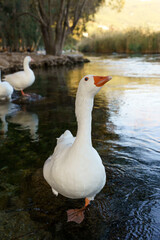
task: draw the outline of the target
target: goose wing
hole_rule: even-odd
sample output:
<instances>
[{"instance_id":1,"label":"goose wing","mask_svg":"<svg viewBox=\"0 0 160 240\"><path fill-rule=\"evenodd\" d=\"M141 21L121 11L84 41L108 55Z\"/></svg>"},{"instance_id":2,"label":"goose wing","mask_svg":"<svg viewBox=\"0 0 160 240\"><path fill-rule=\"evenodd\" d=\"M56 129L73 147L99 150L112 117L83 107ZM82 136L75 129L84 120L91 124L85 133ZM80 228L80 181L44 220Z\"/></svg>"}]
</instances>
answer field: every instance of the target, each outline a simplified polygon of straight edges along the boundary
<instances>
[{"instance_id":1,"label":"goose wing","mask_svg":"<svg viewBox=\"0 0 160 240\"><path fill-rule=\"evenodd\" d=\"M4 79L4 80L8 82L16 89L16 88L20 89L22 88L22 84L25 80L26 82L26 75L24 71L21 71L11 74L5 76Z\"/></svg>"}]
</instances>

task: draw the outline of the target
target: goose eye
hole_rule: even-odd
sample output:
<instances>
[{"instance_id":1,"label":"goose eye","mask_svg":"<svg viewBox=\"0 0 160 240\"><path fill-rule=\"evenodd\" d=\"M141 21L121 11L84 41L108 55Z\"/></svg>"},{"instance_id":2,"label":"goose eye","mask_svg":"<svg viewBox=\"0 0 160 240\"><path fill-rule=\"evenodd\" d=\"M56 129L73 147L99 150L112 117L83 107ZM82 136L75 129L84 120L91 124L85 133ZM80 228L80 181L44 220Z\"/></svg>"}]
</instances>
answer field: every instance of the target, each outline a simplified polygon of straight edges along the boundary
<instances>
[{"instance_id":1,"label":"goose eye","mask_svg":"<svg viewBox=\"0 0 160 240\"><path fill-rule=\"evenodd\" d=\"M84 80L86 81L90 78L87 77L86 76Z\"/></svg>"}]
</instances>

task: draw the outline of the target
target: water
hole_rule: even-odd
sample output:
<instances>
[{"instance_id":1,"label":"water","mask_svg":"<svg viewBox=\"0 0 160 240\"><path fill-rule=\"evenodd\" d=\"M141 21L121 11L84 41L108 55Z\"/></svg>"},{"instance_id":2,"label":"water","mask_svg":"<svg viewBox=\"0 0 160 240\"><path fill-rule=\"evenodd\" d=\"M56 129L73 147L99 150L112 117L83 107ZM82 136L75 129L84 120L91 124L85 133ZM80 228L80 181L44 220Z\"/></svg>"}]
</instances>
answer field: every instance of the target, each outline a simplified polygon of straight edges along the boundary
<instances>
[{"instance_id":1,"label":"water","mask_svg":"<svg viewBox=\"0 0 160 240\"><path fill-rule=\"evenodd\" d=\"M58 68L35 71L36 83L26 91L39 94L45 97L42 101L29 104L0 103L0 191L0 239L78 239L133 240L155 240L160 239L160 128L159 120L160 116L160 55L153 56L149 55L144 56L128 57L124 55L113 55L111 56L90 56L91 62L74 68ZM58 137L68 128L75 136L77 127L74 112L75 96L79 80L86 74L105 75L110 75L114 78L100 90L95 99L92 133L93 144L102 157L107 172L107 182L103 190L98 194L85 213L85 221L79 225L66 222L66 210L71 208L83 206L84 200L71 200L61 196L55 197L52 193L50 188L45 182L42 175L42 169L44 162L53 151Z\"/></svg>"}]
</instances>

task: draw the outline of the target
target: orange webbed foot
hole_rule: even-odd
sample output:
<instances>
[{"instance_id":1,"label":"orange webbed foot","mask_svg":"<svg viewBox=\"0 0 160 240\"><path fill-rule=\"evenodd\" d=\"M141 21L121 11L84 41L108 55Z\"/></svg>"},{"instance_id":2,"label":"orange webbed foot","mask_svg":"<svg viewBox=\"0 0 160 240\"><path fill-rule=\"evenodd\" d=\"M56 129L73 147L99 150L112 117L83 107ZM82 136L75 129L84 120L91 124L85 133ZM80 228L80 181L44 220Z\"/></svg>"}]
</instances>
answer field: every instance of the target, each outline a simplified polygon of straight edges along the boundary
<instances>
[{"instance_id":1,"label":"orange webbed foot","mask_svg":"<svg viewBox=\"0 0 160 240\"><path fill-rule=\"evenodd\" d=\"M79 224L84 220L84 216L85 208L81 208L83 209L69 209L67 212L67 218L68 216L67 222L68 222L72 221L77 223Z\"/></svg>"},{"instance_id":2,"label":"orange webbed foot","mask_svg":"<svg viewBox=\"0 0 160 240\"><path fill-rule=\"evenodd\" d=\"M68 219L67 222L68 222L72 221L77 223L80 224L84 219L84 214L85 210L89 204L90 202L90 201L87 197L85 200L85 206L83 208L79 209L70 209L67 211L67 215Z\"/></svg>"}]
</instances>

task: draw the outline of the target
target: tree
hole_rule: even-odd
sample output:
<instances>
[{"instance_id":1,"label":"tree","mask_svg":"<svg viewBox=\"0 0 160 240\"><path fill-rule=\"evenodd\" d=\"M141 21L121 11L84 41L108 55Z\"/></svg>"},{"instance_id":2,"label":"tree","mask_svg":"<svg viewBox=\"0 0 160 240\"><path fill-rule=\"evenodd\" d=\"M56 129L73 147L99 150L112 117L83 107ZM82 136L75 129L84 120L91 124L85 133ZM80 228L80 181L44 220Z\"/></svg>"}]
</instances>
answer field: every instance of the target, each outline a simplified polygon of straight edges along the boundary
<instances>
[{"instance_id":1,"label":"tree","mask_svg":"<svg viewBox=\"0 0 160 240\"><path fill-rule=\"evenodd\" d=\"M42 35L44 46L47 54L61 55L65 40L69 35L73 34L73 31L77 28L82 29L90 19L95 13L100 5L106 1L110 7L114 7L119 10L124 4L124 0L26 0L0 0L0 42L2 38L5 39L6 45L12 46L12 49L16 50L19 45L23 43L28 46L28 45L32 46L31 42L35 44L40 39L40 35ZM22 17L20 22L18 17ZM29 18L30 15L33 18Z\"/></svg>"},{"instance_id":2,"label":"tree","mask_svg":"<svg viewBox=\"0 0 160 240\"><path fill-rule=\"evenodd\" d=\"M41 33L36 21L28 16L23 16L20 22L16 17L19 11L23 12L27 10L28 8L27 2L24 0L0 0L0 50L2 50L2 48L13 51L17 51L22 50L25 48L35 46L40 38L41 37Z\"/></svg>"},{"instance_id":3,"label":"tree","mask_svg":"<svg viewBox=\"0 0 160 240\"><path fill-rule=\"evenodd\" d=\"M62 54L62 50L66 39L69 34L72 34L80 19L88 20L90 15L95 13L97 8L105 1L103 0L46 0L48 1L42 0L30 0L30 5L29 3L30 10L23 13L19 15L27 14L31 16L39 22L40 27L42 34L43 39L45 48L47 54L60 55Z\"/></svg>"},{"instance_id":4,"label":"tree","mask_svg":"<svg viewBox=\"0 0 160 240\"><path fill-rule=\"evenodd\" d=\"M125 0L106 0L106 3L110 8L115 9L116 9L119 13L124 6L125 2Z\"/></svg>"}]
</instances>

